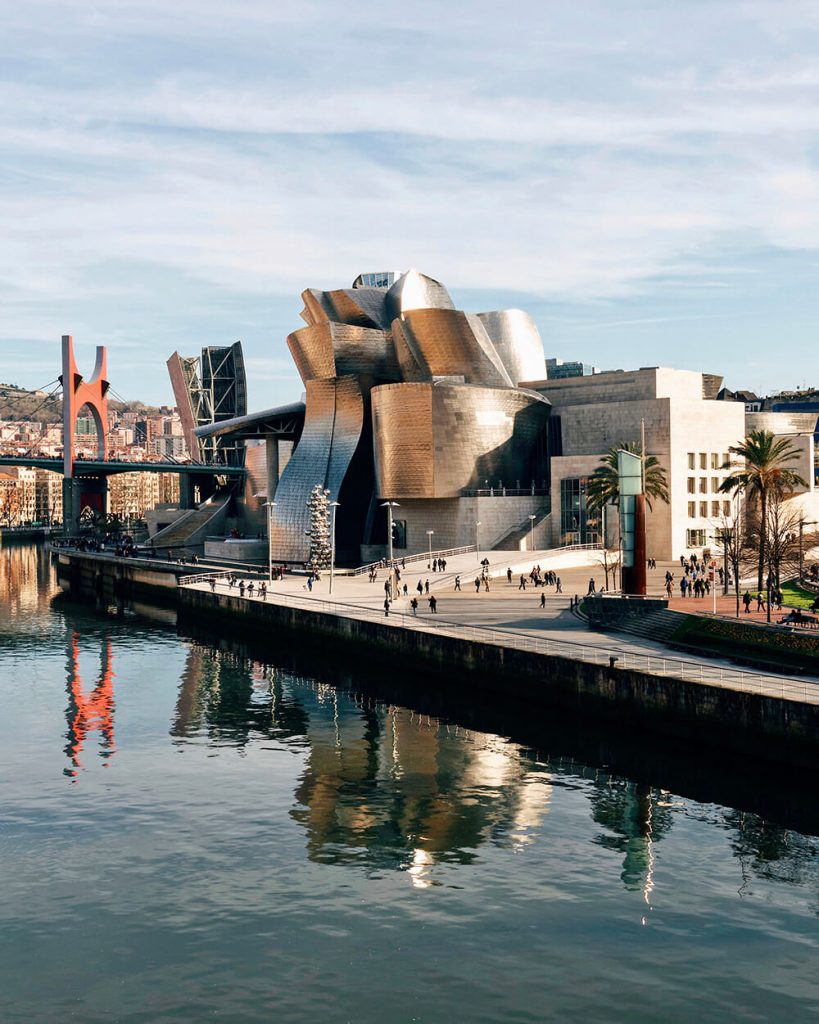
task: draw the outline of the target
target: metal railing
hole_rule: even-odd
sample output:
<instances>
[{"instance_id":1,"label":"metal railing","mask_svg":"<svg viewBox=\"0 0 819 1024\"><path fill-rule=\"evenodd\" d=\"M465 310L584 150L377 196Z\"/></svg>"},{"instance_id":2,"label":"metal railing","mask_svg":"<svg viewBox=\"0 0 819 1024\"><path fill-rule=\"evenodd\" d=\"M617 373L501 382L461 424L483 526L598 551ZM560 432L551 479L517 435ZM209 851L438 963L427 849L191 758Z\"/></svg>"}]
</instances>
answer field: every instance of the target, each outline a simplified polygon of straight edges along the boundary
<instances>
[{"instance_id":1,"label":"metal railing","mask_svg":"<svg viewBox=\"0 0 819 1024\"><path fill-rule=\"evenodd\" d=\"M500 497L547 496L550 492L547 487L525 487L521 488L517 487L513 488L501 485L493 487L463 490L459 492L461 497Z\"/></svg>"},{"instance_id":2,"label":"metal railing","mask_svg":"<svg viewBox=\"0 0 819 1024\"><path fill-rule=\"evenodd\" d=\"M426 551L410 555L404 555L393 558L394 563L400 565L404 563L408 564L426 560L431 561L442 557L446 558L477 551L477 546L473 544L460 547L440 550ZM385 566L389 560L385 558L356 568L349 575L357 576L375 569Z\"/></svg>"},{"instance_id":3,"label":"metal railing","mask_svg":"<svg viewBox=\"0 0 819 1024\"><path fill-rule=\"evenodd\" d=\"M226 579L236 574L236 570L224 570L197 574L195 575L180 576L177 581L179 586L189 586L200 582L207 583L211 580L215 580Z\"/></svg>"},{"instance_id":4,"label":"metal railing","mask_svg":"<svg viewBox=\"0 0 819 1024\"><path fill-rule=\"evenodd\" d=\"M400 628L502 647L608 667L612 671L630 670L730 689L741 692L809 703L819 703L819 679L814 677L792 678L727 667L716 664L667 657L662 653L638 653L616 644L603 646L536 636L490 627L470 626L431 616L417 617L407 612L391 610L388 616L373 607L328 601L319 598L281 593L268 588L267 603L303 609L350 619L378 622L390 628ZM180 577L180 587L201 581L201 577ZM261 597L233 594L238 600L261 601Z\"/></svg>"}]
</instances>

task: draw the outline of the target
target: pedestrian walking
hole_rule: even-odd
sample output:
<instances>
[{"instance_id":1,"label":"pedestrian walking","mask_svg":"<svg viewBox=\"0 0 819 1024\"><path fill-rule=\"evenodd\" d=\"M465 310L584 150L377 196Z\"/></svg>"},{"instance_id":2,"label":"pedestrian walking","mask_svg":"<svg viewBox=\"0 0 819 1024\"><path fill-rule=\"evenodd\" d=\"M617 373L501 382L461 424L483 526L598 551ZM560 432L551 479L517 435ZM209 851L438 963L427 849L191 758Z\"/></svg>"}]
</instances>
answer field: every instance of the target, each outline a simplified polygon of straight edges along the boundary
<instances>
[{"instance_id":1,"label":"pedestrian walking","mask_svg":"<svg viewBox=\"0 0 819 1024\"><path fill-rule=\"evenodd\" d=\"M521 574L519 584L519 590L526 590L526 577Z\"/></svg>"},{"instance_id":2,"label":"pedestrian walking","mask_svg":"<svg viewBox=\"0 0 819 1024\"><path fill-rule=\"evenodd\" d=\"M562 587L562 582L560 577L556 577L555 581L556 591L557 594L563 594Z\"/></svg>"},{"instance_id":3,"label":"pedestrian walking","mask_svg":"<svg viewBox=\"0 0 819 1024\"><path fill-rule=\"evenodd\" d=\"M476 576L474 582L476 593L477 594L480 590L480 588L481 580L479 576Z\"/></svg>"},{"instance_id":4,"label":"pedestrian walking","mask_svg":"<svg viewBox=\"0 0 819 1024\"><path fill-rule=\"evenodd\" d=\"M752 599L750 594L747 590L743 595L742 600L744 605L744 609L746 613L750 613L750 607Z\"/></svg>"},{"instance_id":5,"label":"pedestrian walking","mask_svg":"<svg viewBox=\"0 0 819 1024\"><path fill-rule=\"evenodd\" d=\"M596 587L594 578L590 578L587 592L587 596L592 595L596 593Z\"/></svg>"},{"instance_id":6,"label":"pedestrian walking","mask_svg":"<svg viewBox=\"0 0 819 1024\"><path fill-rule=\"evenodd\" d=\"M385 597L384 603L385 617L389 616L390 604L389 597Z\"/></svg>"},{"instance_id":7,"label":"pedestrian walking","mask_svg":"<svg viewBox=\"0 0 819 1024\"><path fill-rule=\"evenodd\" d=\"M545 609L546 603L545 593L541 592L540 603L540 604L541 609Z\"/></svg>"},{"instance_id":8,"label":"pedestrian walking","mask_svg":"<svg viewBox=\"0 0 819 1024\"><path fill-rule=\"evenodd\" d=\"M437 614L437 601L433 593L429 598L429 606L431 614Z\"/></svg>"},{"instance_id":9,"label":"pedestrian walking","mask_svg":"<svg viewBox=\"0 0 819 1024\"><path fill-rule=\"evenodd\" d=\"M508 583L511 583L513 574L511 568L509 567L506 572L507 579Z\"/></svg>"},{"instance_id":10,"label":"pedestrian walking","mask_svg":"<svg viewBox=\"0 0 819 1024\"><path fill-rule=\"evenodd\" d=\"M423 594L424 590L423 584L422 583L419 578L419 580L416 589L419 595L419 596Z\"/></svg>"},{"instance_id":11,"label":"pedestrian walking","mask_svg":"<svg viewBox=\"0 0 819 1024\"><path fill-rule=\"evenodd\" d=\"M454 586L454 590L461 592L460 576L456 576L455 579Z\"/></svg>"},{"instance_id":12,"label":"pedestrian walking","mask_svg":"<svg viewBox=\"0 0 819 1024\"><path fill-rule=\"evenodd\" d=\"M411 608L413 616L417 617L418 601L414 596L410 603Z\"/></svg>"},{"instance_id":13,"label":"pedestrian walking","mask_svg":"<svg viewBox=\"0 0 819 1024\"><path fill-rule=\"evenodd\" d=\"M430 590L430 586L428 578L424 584L424 589L426 594L429 594Z\"/></svg>"},{"instance_id":14,"label":"pedestrian walking","mask_svg":"<svg viewBox=\"0 0 819 1024\"><path fill-rule=\"evenodd\" d=\"M487 574L483 579L485 592L490 592L489 581L489 577Z\"/></svg>"}]
</instances>

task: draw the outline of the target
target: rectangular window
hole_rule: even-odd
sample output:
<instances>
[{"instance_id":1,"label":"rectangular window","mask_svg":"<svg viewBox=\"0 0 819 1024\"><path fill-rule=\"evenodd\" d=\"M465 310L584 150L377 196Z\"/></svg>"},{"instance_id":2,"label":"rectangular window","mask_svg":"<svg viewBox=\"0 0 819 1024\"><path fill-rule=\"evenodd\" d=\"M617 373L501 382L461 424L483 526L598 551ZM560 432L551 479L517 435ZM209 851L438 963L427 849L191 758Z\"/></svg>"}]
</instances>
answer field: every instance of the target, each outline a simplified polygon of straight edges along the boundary
<instances>
[{"instance_id":1,"label":"rectangular window","mask_svg":"<svg viewBox=\"0 0 819 1024\"><path fill-rule=\"evenodd\" d=\"M689 452L687 456L688 460L688 470L695 470L695 453Z\"/></svg>"},{"instance_id":2,"label":"rectangular window","mask_svg":"<svg viewBox=\"0 0 819 1024\"><path fill-rule=\"evenodd\" d=\"M708 502L700 502L699 506L700 514L700 518L707 518L708 514Z\"/></svg>"},{"instance_id":3,"label":"rectangular window","mask_svg":"<svg viewBox=\"0 0 819 1024\"><path fill-rule=\"evenodd\" d=\"M688 514L689 518L696 518L696 503L692 501L688 501Z\"/></svg>"},{"instance_id":4,"label":"rectangular window","mask_svg":"<svg viewBox=\"0 0 819 1024\"><path fill-rule=\"evenodd\" d=\"M705 477L699 479L699 492L702 494L708 494L708 479Z\"/></svg>"},{"instance_id":5,"label":"rectangular window","mask_svg":"<svg viewBox=\"0 0 819 1024\"><path fill-rule=\"evenodd\" d=\"M711 453L710 459L711 461L711 469L715 470L719 468L719 457L718 453Z\"/></svg>"},{"instance_id":6,"label":"rectangular window","mask_svg":"<svg viewBox=\"0 0 819 1024\"><path fill-rule=\"evenodd\" d=\"M694 477L688 477L688 493L692 494L696 493L696 483Z\"/></svg>"},{"instance_id":7,"label":"rectangular window","mask_svg":"<svg viewBox=\"0 0 819 1024\"><path fill-rule=\"evenodd\" d=\"M720 501L712 501L712 517L715 518L719 517L720 513Z\"/></svg>"},{"instance_id":8,"label":"rectangular window","mask_svg":"<svg viewBox=\"0 0 819 1024\"><path fill-rule=\"evenodd\" d=\"M723 453L722 458L722 464L725 468L730 462L730 453Z\"/></svg>"},{"instance_id":9,"label":"rectangular window","mask_svg":"<svg viewBox=\"0 0 819 1024\"><path fill-rule=\"evenodd\" d=\"M700 465L700 469L705 470L707 469L707 453L700 453L699 458Z\"/></svg>"},{"instance_id":10,"label":"rectangular window","mask_svg":"<svg viewBox=\"0 0 819 1024\"><path fill-rule=\"evenodd\" d=\"M705 531L701 529L687 529L686 533L687 537L687 547L692 548L703 547L705 544Z\"/></svg>"},{"instance_id":11,"label":"rectangular window","mask_svg":"<svg viewBox=\"0 0 819 1024\"><path fill-rule=\"evenodd\" d=\"M712 493L718 493L719 491L720 481L718 477L711 477L711 489Z\"/></svg>"},{"instance_id":12,"label":"rectangular window","mask_svg":"<svg viewBox=\"0 0 819 1024\"><path fill-rule=\"evenodd\" d=\"M731 516L731 502L726 500L722 504L723 514L726 518Z\"/></svg>"}]
</instances>

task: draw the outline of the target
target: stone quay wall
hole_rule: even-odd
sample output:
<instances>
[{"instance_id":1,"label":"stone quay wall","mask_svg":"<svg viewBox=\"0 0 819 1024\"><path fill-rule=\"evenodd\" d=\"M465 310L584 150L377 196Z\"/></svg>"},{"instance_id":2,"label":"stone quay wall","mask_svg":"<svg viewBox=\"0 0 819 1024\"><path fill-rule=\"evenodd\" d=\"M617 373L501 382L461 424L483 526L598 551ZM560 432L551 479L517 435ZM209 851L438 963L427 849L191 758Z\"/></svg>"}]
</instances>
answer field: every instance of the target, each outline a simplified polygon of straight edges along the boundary
<instances>
[{"instance_id":1,"label":"stone quay wall","mask_svg":"<svg viewBox=\"0 0 819 1024\"><path fill-rule=\"evenodd\" d=\"M688 743L705 743L762 759L815 768L819 751L819 705L734 690L726 687L543 654L481 641L406 628L394 622L360 619L281 604L245 600L237 596L180 587L180 622L205 623L245 635L274 649L301 642L354 655L366 655L367 664L386 672L397 665L419 671L423 686L429 688L431 674L436 684L463 693L478 689L508 701L549 706L568 706L612 721L665 734Z\"/></svg>"}]
</instances>

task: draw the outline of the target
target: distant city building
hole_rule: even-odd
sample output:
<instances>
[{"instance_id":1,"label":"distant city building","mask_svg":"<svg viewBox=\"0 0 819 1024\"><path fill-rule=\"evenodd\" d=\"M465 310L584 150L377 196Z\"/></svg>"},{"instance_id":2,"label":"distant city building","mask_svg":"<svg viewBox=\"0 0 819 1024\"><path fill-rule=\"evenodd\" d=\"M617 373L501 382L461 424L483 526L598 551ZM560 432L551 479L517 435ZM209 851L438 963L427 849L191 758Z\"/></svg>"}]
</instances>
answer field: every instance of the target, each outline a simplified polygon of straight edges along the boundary
<instances>
[{"instance_id":1,"label":"distant city building","mask_svg":"<svg viewBox=\"0 0 819 1024\"><path fill-rule=\"evenodd\" d=\"M578 361L565 361L559 358L549 358L545 360L546 370L546 379L551 380L588 376L599 373L599 369L589 364Z\"/></svg>"},{"instance_id":2,"label":"distant city building","mask_svg":"<svg viewBox=\"0 0 819 1024\"><path fill-rule=\"evenodd\" d=\"M757 412L761 410L763 402L754 392L746 390L731 391L730 389L723 387L719 391L716 397L720 401L727 401L740 402L744 404L746 412Z\"/></svg>"}]
</instances>

